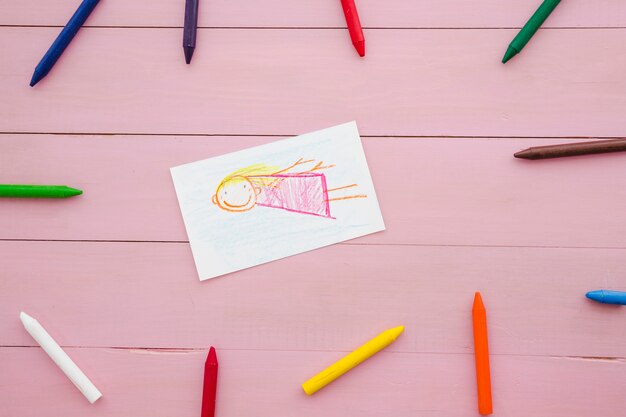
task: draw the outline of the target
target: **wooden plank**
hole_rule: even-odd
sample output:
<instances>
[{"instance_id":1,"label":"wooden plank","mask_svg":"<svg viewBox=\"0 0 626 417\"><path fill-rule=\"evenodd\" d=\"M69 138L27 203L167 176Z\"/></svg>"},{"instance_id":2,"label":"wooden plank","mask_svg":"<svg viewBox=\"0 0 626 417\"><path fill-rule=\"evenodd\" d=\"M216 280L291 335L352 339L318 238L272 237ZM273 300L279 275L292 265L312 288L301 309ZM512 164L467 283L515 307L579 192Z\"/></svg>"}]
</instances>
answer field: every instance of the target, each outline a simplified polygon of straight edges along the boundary
<instances>
[{"instance_id":1,"label":"wooden plank","mask_svg":"<svg viewBox=\"0 0 626 417\"><path fill-rule=\"evenodd\" d=\"M362 23L366 27L479 27L520 27L536 8L538 4L536 0L520 0L512 1L484 0L480 2L460 2L452 0L429 0L418 2L407 0L384 2L373 0L360 0L357 4ZM209 27L345 27L345 21L338 1L301 0L296 2L287 0L267 0L261 3L250 0L230 1L222 0L201 3L199 26ZM180 3L166 0L146 1L107 0L101 3L87 23L91 26L143 26L182 27L184 7ZM546 23L544 27L626 27L626 5L622 2L610 0L599 0L592 2L581 0L571 0L558 8ZM0 0L0 25L64 25L78 3L64 0L33 0L26 3L9 0Z\"/></svg>"},{"instance_id":2,"label":"wooden plank","mask_svg":"<svg viewBox=\"0 0 626 417\"><path fill-rule=\"evenodd\" d=\"M65 346L203 348L210 342L227 349L348 350L385 329L401 324L406 326L405 334L389 349L400 352L472 353L471 307L475 290L481 290L488 310L491 351L498 354L626 357L626 318L621 308L601 305L584 298L585 291L602 288L626 290L625 250L577 249L431 247L359 245L336 245L201 283L197 278L189 246L184 244L140 243L38 242L0 242L0 251L3 255L3 270L0 282L0 330L3 345L28 346L35 344L17 318L22 309L36 318Z\"/></svg>"},{"instance_id":3,"label":"wooden plank","mask_svg":"<svg viewBox=\"0 0 626 417\"><path fill-rule=\"evenodd\" d=\"M446 416L477 416L473 359L470 354L440 355L435 354L381 353L355 369L312 397L307 397L298 386L307 378L344 352L244 351L219 349L220 366L216 415L224 416L274 415L299 417L318 416ZM103 392L103 398L93 405L89 404L39 348L0 348L0 363L4 364L0 377L0 411L7 416L33 417L80 416L198 416L200 411L203 364L206 355L205 351L180 352L102 349L68 349L69 354L80 364ZM532 415L537 417L606 415L613 416L626 405L623 389L626 379L624 361L583 360L552 357L500 356L492 355L491 362L495 413L500 416Z\"/></svg>"},{"instance_id":4,"label":"wooden plank","mask_svg":"<svg viewBox=\"0 0 626 417\"><path fill-rule=\"evenodd\" d=\"M626 178L623 174L626 153L544 161L524 161L513 158L512 153L530 146L567 141L571 139L517 139L363 138L364 146L387 228L385 232L358 239L356 243L445 245L611 247L626 248ZM3 199L0 205L0 239L186 241L187 237L169 173L169 167L277 140L265 137L95 136L0 135L0 163L3 183L54 183L71 185L85 190L85 195L64 201ZM207 193L215 185L208 184Z\"/></svg>"},{"instance_id":5,"label":"wooden plank","mask_svg":"<svg viewBox=\"0 0 626 417\"><path fill-rule=\"evenodd\" d=\"M230 134L297 134L356 119L363 135L448 136L624 136L623 116L626 103L626 82L622 70L626 65L626 29L549 30L540 32L525 49L522 56L504 66L499 61L516 30L367 30L369 55L365 60L358 58L343 29L304 30L201 29L193 66L184 64L179 29L83 29L49 75L33 89L27 87L34 67L59 30L55 28L30 28L0 27L0 55L10 57L0 68L1 85L5 99L0 102L0 132L69 133Z\"/></svg>"}]
</instances>

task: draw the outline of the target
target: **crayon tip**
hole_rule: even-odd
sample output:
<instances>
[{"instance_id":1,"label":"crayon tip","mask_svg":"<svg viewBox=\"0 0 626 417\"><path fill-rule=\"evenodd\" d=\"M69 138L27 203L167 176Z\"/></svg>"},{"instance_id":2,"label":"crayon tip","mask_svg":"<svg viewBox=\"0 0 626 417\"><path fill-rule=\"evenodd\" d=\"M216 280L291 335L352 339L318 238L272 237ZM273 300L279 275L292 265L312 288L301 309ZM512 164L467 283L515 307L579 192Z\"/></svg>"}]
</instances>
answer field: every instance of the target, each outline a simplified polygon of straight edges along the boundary
<instances>
[{"instance_id":1,"label":"crayon tip","mask_svg":"<svg viewBox=\"0 0 626 417\"><path fill-rule=\"evenodd\" d=\"M509 46L503 58L502 59L502 63L504 64L517 54L520 53L514 47L510 46Z\"/></svg>"},{"instance_id":2,"label":"crayon tip","mask_svg":"<svg viewBox=\"0 0 626 417\"><path fill-rule=\"evenodd\" d=\"M65 197L70 197L83 194L83 191L81 190L69 187L66 187L65 192Z\"/></svg>"},{"instance_id":3,"label":"crayon tip","mask_svg":"<svg viewBox=\"0 0 626 417\"><path fill-rule=\"evenodd\" d=\"M38 75L36 71L33 75L29 84L31 88L32 87L35 86L41 79L43 77L38 77Z\"/></svg>"},{"instance_id":4,"label":"crayon tip","mask_svg":"<svg viewBox=\"0 0 626 417\"><path fill-rule=\"evenodd\" d=\"M485 310L485 309L481 295L479 291L475 292L475 296L473 306L473 310Z\"/></svg>"},{"instance_id":5,"label":"crayon tip","mask_svg":"<svg viewBox=\"0 0 626 417\"><path fill-rule=\"evenodd\" d=\"M514 154L515 159L516 158L527 159L532 159L532 151L529 149L525 149Z\"/></svg>"},{"instance_id":6,"label":"crayon tip","mask_svg":"<svg viewBox=\"0 0 626 417\"><path fill-rule=\"evenodd\" d=\"M364 57L365 55L365 42L364 40L362 41L354 42L353 44L360 57Z\"/></svg>"},{"instance_id":7,"label":"crayon tip","mask_svg":"<svg viewBox=\"0 0 626 417\"><path fill-rule=\"evenodd\" d=\"M395 341L400 335L404 330L404 326L398 326L388 330L389 334L392 338Z\"/></svg>"},{"instance_id":8,"label":"crayon tip","mask_svg":"<svg viewBox=\"0 0 626 417\"><path fill-rule=\"evenodd\" d=\"M218 365L216 351L214 347L212 345L207 356L206 364L209 365Z\"/></svg>"},{"instance_id":9,"label":"crayon tip","mask_svg":"<svg viewBox=\"0 0 626 417\"><path fill-rule=\"evenodd\" d=\"M593 291L590 291L586 293L586 297L590 299L595 301L602 302L604 298L604 295L602 290L597 290Z\"/></svg>"},{"instance_id":10,"label":"crayon tip","mask_svg":"<svg viewBox=\"0 0 626 417\"><path fill-rule=\"evenodd\" d=\"M196 47L188 46L183 46L184 50L185 59L187 64L190 64L195 48Z\"/></svg>"},{"instance_id":11,"label":"crayon tip","mask_svg":"<svg viewBox=\"0 0 626 417\"><path fill-rule=\"evenodd\" d=\"M47 71L42 71L40 65L38 65L35 69L29 85L32 87L35 85L42 79L47 75Z\"/></svg>"},{"instance_id":12,"label":"crayon tip","mask_svg":"<svg viewBox=\"0 0 626 417\"><path fill-rule=\"evenodd\" d=\"M26 327L31 324L36 320L24 312L20 312L20 319L25 327Z\"/></svg>"}]
</instances>

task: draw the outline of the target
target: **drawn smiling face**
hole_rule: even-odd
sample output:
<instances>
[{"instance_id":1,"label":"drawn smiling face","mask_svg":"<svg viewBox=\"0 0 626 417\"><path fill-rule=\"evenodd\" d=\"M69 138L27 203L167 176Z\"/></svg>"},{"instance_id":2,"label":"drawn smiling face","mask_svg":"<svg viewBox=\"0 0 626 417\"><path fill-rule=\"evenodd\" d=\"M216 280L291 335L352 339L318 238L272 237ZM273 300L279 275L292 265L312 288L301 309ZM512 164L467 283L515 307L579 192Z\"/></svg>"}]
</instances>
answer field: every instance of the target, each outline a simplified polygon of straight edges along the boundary
<instances>
[{"instance_id":1,"label":"drawn smiling face","mask_svg":"<svg viewBox=\"0 0 626 417\"><path fill-rule=\"evenodd\" d=\"M220 183L215 193L212 197L212 202L222 209L227 211L236 212L242 212L250 210L255 206L257 199L257 194L261 191L254 187L252 183L245 177L238 176L225 179Z\"/></svg>"}]
</instances>

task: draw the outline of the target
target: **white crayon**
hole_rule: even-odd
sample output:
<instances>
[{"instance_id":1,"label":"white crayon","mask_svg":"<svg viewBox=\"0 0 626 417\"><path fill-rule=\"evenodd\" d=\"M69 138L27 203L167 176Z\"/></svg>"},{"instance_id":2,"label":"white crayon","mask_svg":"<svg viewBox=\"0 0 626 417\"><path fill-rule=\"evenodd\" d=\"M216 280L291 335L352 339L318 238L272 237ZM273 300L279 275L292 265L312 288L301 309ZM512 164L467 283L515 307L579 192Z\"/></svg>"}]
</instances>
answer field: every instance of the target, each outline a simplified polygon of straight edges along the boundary
<instances>
[{"instance_id":1,"label":"white crayon","mask_svg":"<svg viewBox=\"0 0 626 417\"><path fill-rule=\"evenodd\" d=\"M101 393L89 379L41 325L37 320L25 313L21 311L20 318L25 328L28 332L43 349L87 399L92 404L102 396Z\"/></svg>"}]
</instances>

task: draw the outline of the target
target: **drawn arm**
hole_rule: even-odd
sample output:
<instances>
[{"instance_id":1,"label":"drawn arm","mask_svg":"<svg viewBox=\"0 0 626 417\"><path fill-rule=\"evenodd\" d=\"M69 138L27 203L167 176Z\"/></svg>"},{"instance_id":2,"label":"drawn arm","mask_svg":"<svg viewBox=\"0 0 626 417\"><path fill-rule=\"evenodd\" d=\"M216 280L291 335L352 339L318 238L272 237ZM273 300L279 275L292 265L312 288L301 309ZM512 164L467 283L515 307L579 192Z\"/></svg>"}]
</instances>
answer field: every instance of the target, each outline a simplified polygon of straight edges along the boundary
<instances>
[{"instance_id":1,"label":"drawn arm","mask_svg":"<svg viewBox=\"0 0 626 417\"><path fill-rule=\"evenodd\" d=\"M277 171L272 174L273 175L284 173L289 171L297 166L312 162L315 160L303 160L303 158L300 158L293 164L288 167L281 170Z\"/></svg>"},{"instance_id":2,"label":"drawn arm","mask_svg":"<svg viewBox=\"0 0 626 417\"><path fill-rule=\"evenodd\" d=\"M324 166L323 161L319 161L313 168L307 170L295 172L296 175L300 175L310 173L312 172L330 168L335 167L334 163L329 165ZM288 172L301 165L302 165L316 161L312 159L310 160L304 160L304 158L299 158L295 163L288 167L272 174L275 175Z\"/></svg>"}]
</instances>

